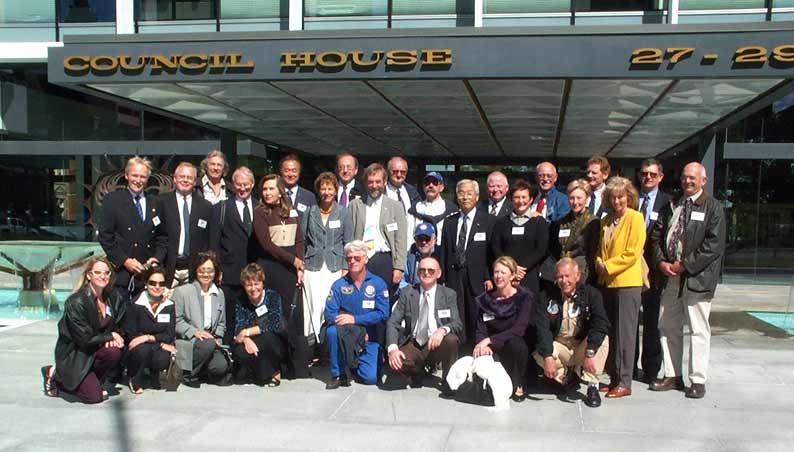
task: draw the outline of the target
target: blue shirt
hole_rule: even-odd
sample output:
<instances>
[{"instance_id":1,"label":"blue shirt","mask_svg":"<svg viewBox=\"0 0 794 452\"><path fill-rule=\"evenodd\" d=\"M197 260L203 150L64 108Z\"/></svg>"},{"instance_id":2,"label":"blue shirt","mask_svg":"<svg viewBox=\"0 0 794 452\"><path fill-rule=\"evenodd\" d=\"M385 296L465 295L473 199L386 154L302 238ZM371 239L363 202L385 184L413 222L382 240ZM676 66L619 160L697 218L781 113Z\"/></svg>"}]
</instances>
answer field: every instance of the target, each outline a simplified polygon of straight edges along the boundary
<instances>
[{"instance_id":1,"label":"blue shirt","mask_svg":"<svg viewBox=\"0 0 794 452\"><path fill-rule=\"evenodd\" d=\"M646 231L649 226L651 219L650 213L652 212L656 197L658 193L658 186L651 191L647 193L641 192L640 197L638 209L644 216ZM643 198L647 196L648 198L647 203L645 207L645 211L641 210Z\"/></svg>"},{"instance_id":2,"label":"blue shirt","mask_svg":"<svg viewBox=\"0 0 794 452\"><path fill-rule=\"evenodd\" d=\"M360 289L357 288L349 274L339 279L333 283L330 294L327 299L324 313L326 325L334 325L336 316L341 313L353 314L356 325L364 326L368 332L370 341L377 342L376 325L387 320L389 315L388 289L384 280L367 271Z\"/></svg>"}]
</instances>

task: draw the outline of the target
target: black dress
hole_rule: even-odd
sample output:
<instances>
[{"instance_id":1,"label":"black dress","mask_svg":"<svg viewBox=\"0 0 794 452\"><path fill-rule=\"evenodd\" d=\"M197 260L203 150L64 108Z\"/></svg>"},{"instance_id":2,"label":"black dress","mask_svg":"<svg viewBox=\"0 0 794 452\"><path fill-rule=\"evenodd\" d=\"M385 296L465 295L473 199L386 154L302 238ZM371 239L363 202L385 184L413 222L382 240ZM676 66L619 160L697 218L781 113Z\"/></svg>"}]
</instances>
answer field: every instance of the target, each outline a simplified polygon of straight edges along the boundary
<instances>
[{"instance_id":1,"label":"black dress","mask_svg":"<svg viewBox=\"0 0 794 452\"><path fill-rule=\"evenodd\" d=\"M494 258L502 256L509 256L516 260L519 266L526 267L526 276L520 281L521 286L528 288L537 296L539 292L539 277L540 267L547 255L548 243L548 223L541 217L532 218L521 225L515 223L511 218L512 214L497 220L494 226L493 237L491 245Z\"/></svg>"}]
</instances>

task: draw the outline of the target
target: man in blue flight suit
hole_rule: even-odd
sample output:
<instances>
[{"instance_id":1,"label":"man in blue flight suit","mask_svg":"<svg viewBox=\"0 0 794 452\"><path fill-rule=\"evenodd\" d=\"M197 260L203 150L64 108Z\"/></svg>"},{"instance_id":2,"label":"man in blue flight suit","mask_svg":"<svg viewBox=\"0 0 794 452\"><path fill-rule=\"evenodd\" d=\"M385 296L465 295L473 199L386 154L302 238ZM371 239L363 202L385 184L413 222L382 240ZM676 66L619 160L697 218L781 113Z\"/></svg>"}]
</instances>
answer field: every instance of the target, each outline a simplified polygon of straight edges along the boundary
<instances>
[{"instance_id":1,"label":"man in blue flight suit","mask_svg":"<svg viewBox=\"0 0 794 452\"><path fill-rule=\"evenodd\" d=\"M351 385L345 369L350 369L362 384L373 384L377 383L379 350L377 327L389 318L389 295L386 283L383 279L366 271L368 245L360 240L353 240L344 247L345 256L348 266L348 274L335 282L327 299L324 314L327 327L325 339L329 352L331 378L325 389L336 389L341 386Z\"/></svg>"}]
</instances>

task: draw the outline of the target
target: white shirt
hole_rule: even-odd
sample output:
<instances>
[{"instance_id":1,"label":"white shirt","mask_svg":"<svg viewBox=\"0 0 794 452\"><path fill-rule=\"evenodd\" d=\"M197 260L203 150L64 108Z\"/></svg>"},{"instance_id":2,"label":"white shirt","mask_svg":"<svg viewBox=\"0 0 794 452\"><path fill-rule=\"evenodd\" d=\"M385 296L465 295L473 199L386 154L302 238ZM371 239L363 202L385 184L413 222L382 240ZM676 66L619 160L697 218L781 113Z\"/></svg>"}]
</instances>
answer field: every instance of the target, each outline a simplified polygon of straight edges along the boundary
<instances>
[{"instance_id":1,"label":"white shirt","mask_svg":"<svg viewBox=\"0 0 794 452\"><path fill-rule=\"evenodd\" d=\"M367 195L366 212L366 216L364 228L364 236L363 238L369 249L368 254L370 258L376 253L381 252L389 252L390 249L381 231L380 218L383 195L374 200Z\"/></svg>"},{"instance_id":2,"label":"white shirt","mask_svg":"<svg viewBox=\"0 0 794 452\"><path fill-rule=\"evenodd\" d=\"M128 188L128 192L131 194L133 203L134 205L136 196L140 196L139 203L141 207L141 211L143 212L143 219L141 220L145 221L147 216L146 213L146 197L144 192L142 191L138 194L134 193L133 191Z\"/></svg>"},{"instance_id":3,"label":"white shirt","mask_svg":"<svg viewBox=\"0 0 794 452\"><path fill-rule=\"evenodd\" d=\"M226 184L225 180L223 179L220 180L220 190L217 196L213 189L209 179L205 173L201 180L203 197L209 202L213 205L218 203L227 199Z\"/></svg>"},{"instance_id":4,"label":"white shirt","mask_svg":"<svg viewBox=\"0 0 794 452\"><path fill-rule=\"evenodd\" d=\"M178 248L178 255L183 256L186 254L190 254L190 250L184 250L185 240L185 232L182 226L185 222L183 211L183 207L187 201L188 215L190 215L190 211L192 199L191 193L186 196L178 192L177 191L176 197L180 222L180 231ZM189 217L188 222L189 224Z\"/></svg>"},{"instance_id":5,"label":"white shirt","mask_svg":"<svg viewBox=\"0 0 794 452\"><path fill-rule=\"evenodd\" d=\"M244 201L235 196L235 203L242 222L244 219L243 213L244 205L247 204L249 209L249 213L251 214L251 219L253 222L253 208L251 199L251 195Z\"/></svg>"},{"instance_id":6,"label":"white shirt","mask_svg":"<svg viewBox=\"0 0 794 452\"><path fill-rule=\"evenodd\" d=\"M602 197L606 187L603 183L600 187L593 192L595 194L594 203L594 207L592 210L594 214L598 212L600 208L603 201ZM588 202L587 207L589 210L591 198L588 198Z\"/></svg>"},{"instance_id":7,"label":"white shirt","mask_svg":"<svg viewBox=\"0 0 794 452\"><path fill-rule=\"evenodd\" d=\"M416 205L416 212L427 215L434 216L443 214L446 208L446 204L442 197L438 196L434 201L430 202L426 200L418 202ZM436 232L436 243L440 244L441 242L444 220L440 220L435 226Z\"/></svg>"},{"instance_id":8,"label":"white shirt","mask_svg":"<svg viewBox=\"0 0 794 452\"><path fill-rule=\"evenodd\" d=\"M343 191L347 194L347 198L348 206L352 200L350 197L350 192L355 186L356 181L354 179L349 182L347 186L345 186L340 182L338 186L337 202L340 202L342 193Z\"/></svg>"},{"instance_id":9,"label":"white shirt","mask_svg":"<svg viewBox=\"0 0 794 452\"><path fill-rule=\"evenodd\" d=\"M204 329L208 331L212 328L212 296L219 296L219 291L213 282L209 289L206 293L202 291L201 294L203 298L203 321Z\"/></svg>"},{"instance_id":10,"label":"white shirt","mask_svg":"<svg viewBox=\"0 0 794 452\"><path fill-rule=\"evenodd\" d=\"M499 201L495 203L496 209L495 207L495 212L498 214L505 202L506 198L506 196ZM489 215L494 208L494 204L491 199L490 201L489 199L488 208L487 206Z\"/></svg>"},{"instance_id":11,"label":"white shirt","mask_svg":"<svg viewBox=\"0 0 794 452\"><path fill-rule=\"evenodd\" d=\"M390 198L394 200L402 203L406 213L406 237L407 239L406 244L408 250L414 242L413 234L417 223L415 217L412 215L407 213L411 206L411 201L404 184L399 189L388 183L386 186L385 194ZM397 193L399 190L400 198L398 199Z\"/></svg>"},{"instance_id":12,"label":"white shirt","mask_svg":"<svg viewBox=\"0 0 794 452\"><path fill-rule=\"evenodd\" d=\"M471 235L472 228L474 217L476 213L476 208L473 208L469 213L465 215L465 218L467 218L466 223L467 230L466 231L466 243L465 247L467 247L468 242ZM460 218L459 217L454 243L457 244L457 240L460 235L461 228L464 222L463 220L464 216L462 214Z\"/></svg>"}]
</instances>

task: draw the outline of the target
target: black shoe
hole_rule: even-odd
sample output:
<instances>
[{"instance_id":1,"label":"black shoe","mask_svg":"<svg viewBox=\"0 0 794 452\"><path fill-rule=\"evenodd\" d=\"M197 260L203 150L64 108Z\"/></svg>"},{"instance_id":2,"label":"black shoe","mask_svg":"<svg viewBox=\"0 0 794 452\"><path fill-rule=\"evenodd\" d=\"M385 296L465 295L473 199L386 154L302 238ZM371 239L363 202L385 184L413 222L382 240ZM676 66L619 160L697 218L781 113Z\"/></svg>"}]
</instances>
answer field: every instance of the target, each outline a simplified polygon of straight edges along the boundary
<instances>
[{"instance_id":1,"label":"black shoe","mask_svg":"<svg viewBox=\"0 0 794 452\"><path fill-rule=\"evenodd\" d=\"M424 372L418 372L420 373L406 375L407 385L414 389L419 389L423 387Z\"/></svg>"},{"instance_id":2,"label":"black shoe","mask_svg":"<svg viewBox=\"0 0 794 452\"><path fill-rule=\"evenodd\" d=\"M200 388L201 384L199 378L190 376L188 374L184 374L182 378L182 384L189 387L197 389Z\"/></svg>"},{"instance_id":3,"label":"black shoe","mask_svg":"<svg viewBox=\"0 0 794 452\"><path fill-rule=\"evenodd\" d=\"M449 386L445 380L441 385L439 397L445 399L453 399L455 395L455 391L452 390Z\"/></svg>"},{"instance_id":4,"label":"black shoe","mask_svg":"<svg viewBox=\"0 0 794 452\"><path fill-rule=\"evenodd\" d=\"M594 385L589 385L587 391L587 395L585 399L584 398L584 403L589 407L595 408L601 406L601 398L599 392L598 387Z\"/></svg>"},{"instance_id":5,"label":"black shoe","mask_svg":"<svg viewBox=\"0 0 794 452\"><path fill-rule=\"evenodd\" d=\"M345 376L344 380L340 377L332 377L327 383L325 389L328 390L333 390L337 389L341 386L351 386L349 381Z\"/></svg>"},{"instance_id":6,"label":"black shoe","mask_svg":"<svg viewBox=\"0 0 794 452\"><path fill-rule=\"evenodd\" d=\"M581 380L578 375L574 372L570 372L567 380L562 387L563 393L575 392L579 390Z\"/></svg>"},{"instance_id":7,"label":"black shoe","mask_svg":"<svg viewBox=\"0 0 794 452\"><path fill-rule=\"evenodd\" d=\"M233 379L231 374L225 374L225 375L213 383L217 386L225 387L227 386L231 386L233 383Z\"/></svg>"},{"instance_id":8,"label":"black shoe","mask_svg":"<svg viewBox=\"0 0 794 452\"><path fill-rule=\"evenodd\" d=\"M510 399L518 403L524 402L526 399L526 394L518 395L514 394L510 396Z\"/></svg>"}]
</instances>

